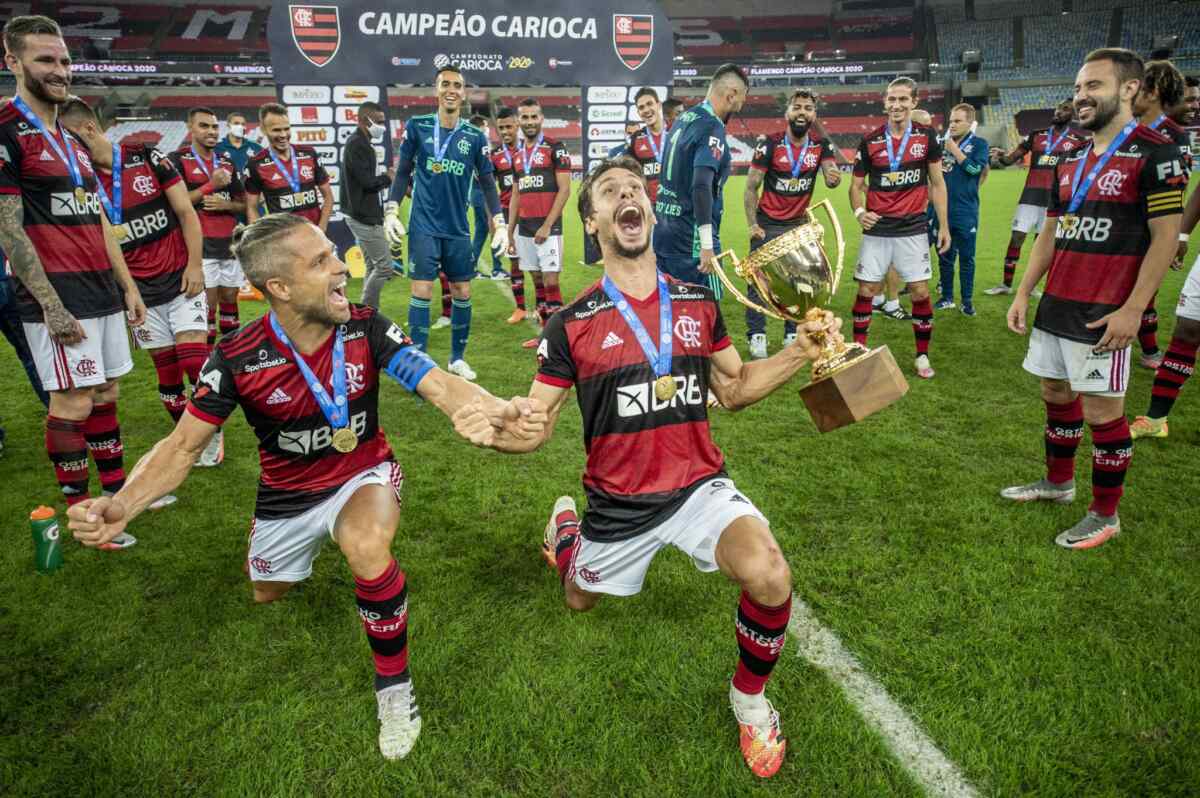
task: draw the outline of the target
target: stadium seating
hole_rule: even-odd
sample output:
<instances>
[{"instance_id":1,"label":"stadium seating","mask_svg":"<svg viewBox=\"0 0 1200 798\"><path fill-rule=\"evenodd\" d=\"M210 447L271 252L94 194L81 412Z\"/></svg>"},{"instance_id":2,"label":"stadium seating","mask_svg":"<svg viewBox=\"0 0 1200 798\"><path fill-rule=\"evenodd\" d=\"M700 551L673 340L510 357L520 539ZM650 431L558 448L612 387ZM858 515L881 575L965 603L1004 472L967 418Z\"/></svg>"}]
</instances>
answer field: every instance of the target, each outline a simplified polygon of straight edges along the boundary
<instances>
[{"instance_id":1,"label":"stadium seating","mask_svg":"<svg viewBox=\"0 0 1200 798\"><path fill-rule=\"evenodd\" d=\"M959 65L961 52L968 49L979 49L982 55L984 69L990 74L992 69L1007 69L1013 67L1013 21L1010 19L968 22L948 22L938 26L939 61L944 65Z\"/></svg>"},{"instance_id":2,"label":"stadium seating","mask_svg":"<svg viewBox=\"0 0 1200 798\"><path fill-rule=\"evenodd\" d=\"M1154 37L1166 34L1179 35L1181 44L1175 54L1182 59L1200 56L1200 2L1162 4L1155 7L1153 13L1146 13L1144 8L1127 7L1123 15L1122 46L1147 54L1151 49Z\"/></svg>"}]
</instances>

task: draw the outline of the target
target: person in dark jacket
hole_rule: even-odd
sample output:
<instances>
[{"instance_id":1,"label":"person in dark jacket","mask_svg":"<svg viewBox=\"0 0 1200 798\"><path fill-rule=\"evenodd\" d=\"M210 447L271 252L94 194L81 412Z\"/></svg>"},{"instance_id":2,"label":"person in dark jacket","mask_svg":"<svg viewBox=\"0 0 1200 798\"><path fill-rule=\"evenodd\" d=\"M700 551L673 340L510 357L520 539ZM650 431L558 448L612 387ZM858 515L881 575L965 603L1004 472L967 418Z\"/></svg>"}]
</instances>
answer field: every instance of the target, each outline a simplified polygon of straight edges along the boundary
<instances>
[{"instance_id":1,"label":"person in dark jacket","mask_svg":"<svg viewBox=\"0 0 1200 798\"><path fill-rule=\"evenodd\" d=\"M378 309L383 286L394 274L389 246L384 231L380 192L389 187L394 175L394 168L390 168L384 173L378 173L376 151L372 142L381 141L386 131L385 117L382 107L374 102L365 102L359 105L357 130L347 141L343 151L342 172L340 186L340 206L348 225L363 253L365 264L362 303Z\"/></svg>"}]
</instances>

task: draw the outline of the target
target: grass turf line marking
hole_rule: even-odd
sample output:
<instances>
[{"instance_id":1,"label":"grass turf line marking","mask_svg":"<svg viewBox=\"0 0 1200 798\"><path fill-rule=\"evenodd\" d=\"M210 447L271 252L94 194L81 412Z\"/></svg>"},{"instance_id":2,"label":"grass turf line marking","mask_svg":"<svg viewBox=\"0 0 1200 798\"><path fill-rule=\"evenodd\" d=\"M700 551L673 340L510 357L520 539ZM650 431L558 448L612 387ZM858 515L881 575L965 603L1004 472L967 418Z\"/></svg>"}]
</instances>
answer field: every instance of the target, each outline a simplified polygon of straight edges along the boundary
<instances>
[{"instance_id":1,"label":"grass turf line marking","mask_svg":"<svg viewBox=\"0 0 1200 798\"><path fill-rule=\"evenodd\" d=\"M882 737L901 765L928 795L944 798L975 798L979 794L963 775L907 713L862 666L833 632L820 623L811 610L799 597L793 595L792 615L789 630L799 646L799 655L824 672L838 685L863 717Z\"/></svg>"}]
</instances>

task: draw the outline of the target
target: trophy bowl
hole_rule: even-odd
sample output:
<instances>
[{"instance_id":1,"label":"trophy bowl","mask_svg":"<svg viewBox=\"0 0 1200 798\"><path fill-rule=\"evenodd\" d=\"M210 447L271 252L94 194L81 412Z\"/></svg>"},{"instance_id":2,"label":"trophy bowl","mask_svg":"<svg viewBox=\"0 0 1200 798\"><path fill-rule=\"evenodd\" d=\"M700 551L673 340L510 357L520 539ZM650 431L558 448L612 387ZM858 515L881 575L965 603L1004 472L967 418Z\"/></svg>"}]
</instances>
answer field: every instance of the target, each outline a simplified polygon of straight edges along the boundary
<instances>
[{"instance_id":1,"label":"trophy bowl","mask_svg":"<svg viewBox=\"0 0 1200 798\"><path fill-rule=\"evenodd\" d=\"M797 322L819 320L836 293L844 267L845 241L840 224L828 199L807 210L807 221L764 244L742 260L730 249L718 255L716 272L723 285L739 302L772 318ZM821 348L821 355L812 363L812 381L801 389L801 395L819 431L825 432L859 420L897 401L909 388L887 346L871 350L856 343L838 342L822 333L808 333L809 338ZM755 287L763 303L753 302L735 285L721 265L725 257L732 260L736 275ZM826 230L813 211L824 211L834 238L836 259L831 261L825 247Z\"/></svg>"}]
</instances>

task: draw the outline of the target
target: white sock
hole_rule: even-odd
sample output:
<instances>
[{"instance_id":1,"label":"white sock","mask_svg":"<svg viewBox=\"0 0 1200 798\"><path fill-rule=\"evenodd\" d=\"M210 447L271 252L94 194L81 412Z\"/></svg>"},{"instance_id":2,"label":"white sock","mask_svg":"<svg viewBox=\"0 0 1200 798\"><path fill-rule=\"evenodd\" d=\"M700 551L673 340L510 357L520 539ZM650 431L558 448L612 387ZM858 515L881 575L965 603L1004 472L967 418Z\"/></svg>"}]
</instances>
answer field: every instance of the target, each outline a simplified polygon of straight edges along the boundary
<instances>
[{"instance_id":1,"label":"white sock","mask_svg":"<svg viewBox=\"0 0 1200 798\"><path fill-rule=\"evenodd\" d=\"M730 700L740 721L764 728L770 724L770 710L765 697L765 692L756 694L749 694L741 692L731 682L730 693Z\"/></svg>"},{"instance_id":2,"label":"white sock","mask_svg":"<svg viewBox=\"0 0 1200 798\"><path fill-rule=\"evenodd\" d=\"M883 311L891 311L899 308L900 304L898 298L897 299L887 300L883 305Z\"/></svg>"},{"instance_id":3,"label":"white sock","mask_svg":"<svg viewBox=\"0 0 1200 798\"><path fill-rule=\"evenodd\" d=\"M881 306L885 302L885 297L881 294L879 295L875 295L872 299L872 306L877 307Z\"/></svg>"}]
</instances>

